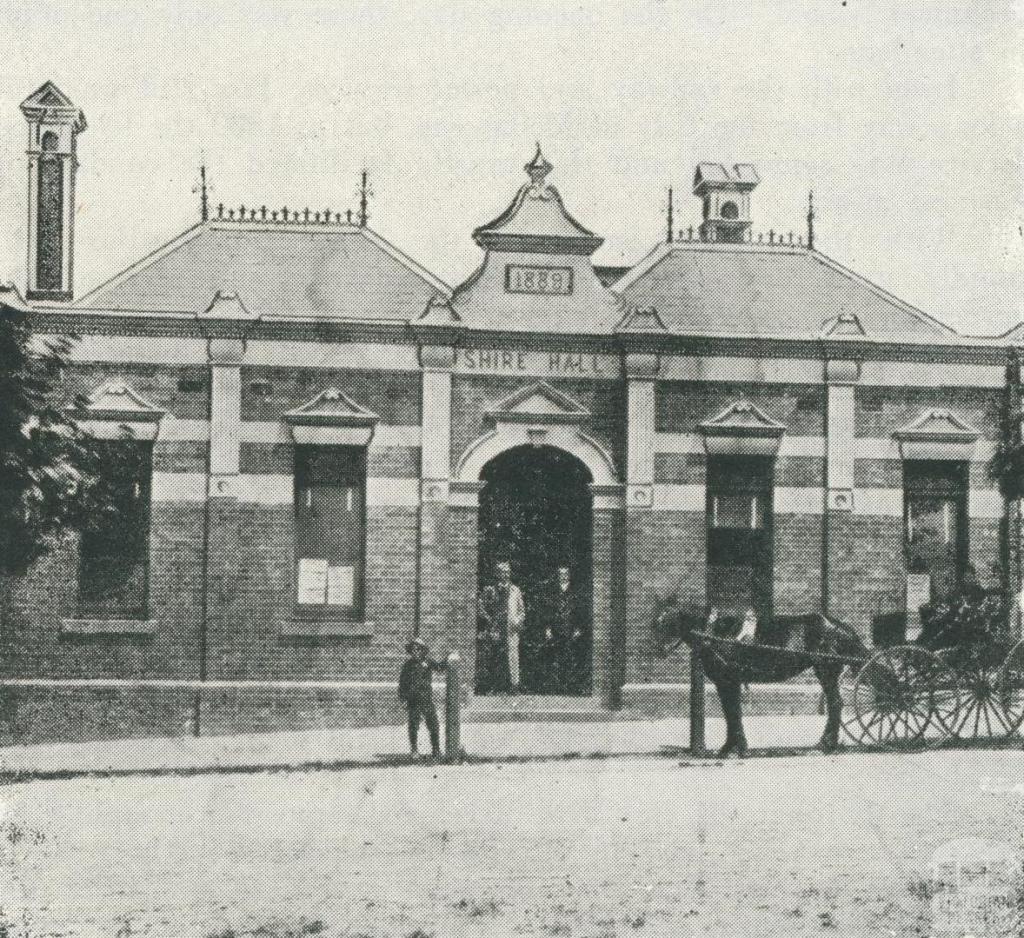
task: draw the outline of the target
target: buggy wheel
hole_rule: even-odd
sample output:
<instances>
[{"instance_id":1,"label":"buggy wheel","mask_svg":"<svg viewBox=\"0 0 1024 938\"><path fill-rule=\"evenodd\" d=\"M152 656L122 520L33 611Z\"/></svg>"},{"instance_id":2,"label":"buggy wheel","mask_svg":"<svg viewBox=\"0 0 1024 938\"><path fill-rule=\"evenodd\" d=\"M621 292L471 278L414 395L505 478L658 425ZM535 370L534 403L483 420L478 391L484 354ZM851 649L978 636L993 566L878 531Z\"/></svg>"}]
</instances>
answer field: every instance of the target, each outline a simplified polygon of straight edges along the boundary
<instances>
[{"instance_id":1,"label":"buggy wheel","mask_svg":"<svg viewBox=\"0 0 1024 938\"><path fill-rule=\"evenodd\" d=\"M1024 721L1024 641L1020 641L1012 648L1005 661L1000 672L998 688L998 699L1011 733L1018 731Z\"/></svg>"},{"instance_id":2,"label":"buggy wheel","mask_svg":"<svg viewBox=\"0 0 1024 938\"><path fill-rule=\"evenodd\" d=\"M949 734L960 740L968 740L982 738L1002 738L1013 733L1016 728L1003 705L1000 692L1001 672L995 668L987 667L984 662L977 662L965 667L957 667L960 686L960 705L955 714L941 715L937 713L936 717ZM1024 709L1020 716L1024 719Z\"/></svg>"},{"instance_id":3,"label":"buggy wheel","mask_svg":"<svg viewBox=\"0 0 1024 938\"><path fill-rule=\"evenodd\" d=\"M915 646L896 646L878 652L867 661L857 676L853 690L853 704L864 742L873 745L898 749L914 748L943 741L948 734L948 721L954 720L959 709L959 688L956 676L935 654Z\"/></svg>"},{"instance_id":4,"label":"buggy wheel","mask_svg":"<svg viewBox=\"0 0 1024 938\"><path fill-rule=\"evenodd\" d=\"M869 745L870 741L866 737L858 717L854 703L854 692L856 672L851 669L845 669L840 679L840 694L843 705L841 720L841 728L844 736L854 745Z\"/></svg>"}]
</instances>

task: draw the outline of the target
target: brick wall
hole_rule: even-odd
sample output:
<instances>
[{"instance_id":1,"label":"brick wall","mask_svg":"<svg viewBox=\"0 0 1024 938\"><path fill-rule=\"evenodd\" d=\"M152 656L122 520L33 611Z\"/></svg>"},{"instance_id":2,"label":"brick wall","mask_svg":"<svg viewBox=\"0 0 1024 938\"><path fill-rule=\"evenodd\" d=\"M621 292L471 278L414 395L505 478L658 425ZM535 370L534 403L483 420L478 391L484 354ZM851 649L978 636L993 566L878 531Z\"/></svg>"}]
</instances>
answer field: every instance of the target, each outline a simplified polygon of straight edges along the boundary
<instances>
[{"instance_id":1,"label":"brick wall","mask_svg":"<svg viewBox=\"0 0 1024 938\"><path fill-rule=\"evenodd\" d=\"M243 366L241 370L242 388L242 420L247 421L278 421L283 414L304 404L328 387L336 387L358 404L377 414L383 423L394 425L420 425L420 376L419 372L327 369L315 367L291 367Z\"/></svg>"},{"instance_id":2,"label":"brick wall","mask_svg":"<svg viewBox=\"0 0 1024 938\"><path fill-rule=\"evenodd\" d=\"M688 658L683 651L663 660L657 655L652 628L653 616L656 601L676 594L684 605L704 608L706 588L706 530L704 512L628 511L625 520L627 623L624 648L626 658L625 679L627 683L658 683L686 681Z\"/></svg>"},{"instance_id":3,"label":"brick wall","mask_svg":"<svg viewBox=\"0 0 1024 938\"><path fill-rule=\"evenodd\" d=\"M155 406L180 419L209 419L209 369L205 366L178 366L141 364L128 362L110 363L75 362L66 372L59 402L61 406L71 405L77 395L87 395L108 380L123 380L136 392Z\"/></svg>"},{"instance_id":4,"label":"brick wall","mask_svg":"<svg viewBox=\"0 0 1024 938\"><path fill-rule=\"evenodd\" d=\"M737 383L708 384L699 382L667 381L658 384L656 411L656 430L663 432L694 432L700 423L714 416L739 399L750 401L768 416L786 425L788 434L794 436L819 435L824 434L825 393L822 386Z\"/></svg>"},{"instance_id":5,"label":"brick wall","mask_svg":"<svg viewBox=\"0 0 1024 938\"><path fill-rule=\"evenodd\" d=\"M903 518L839 513L832 513L829 518L830 529L828 610L830 614L854 627L865 640L871 639L873 621L878 616L902 612L905 604L905 565L903 553Z\"/></svg>"},{"instance_id":6,"label":"brick wall","mask_svg":"<svg viewBox=\"0 0 1024 938\"><path fill-rule=\"evenodd\" d=\"M0 686L0 745L44 743L54 741L80 742L132 738L192 736L195 724L195 705L198 698L200 736L228 734L400 724L405 715L392 686L365 683L328 686L284 686L216 684L165 684L127 681L108 685L10 683ZM404 747L403 734L395 731L395 749Z\"/></svg>"},{"instance_id":7,"label":"brick wall","mask_svg":"<svg viewBox=\"0 0 1024 938\"><path fill-rule=\"evenodd\" d=\"M446 581L449 592L447 601L451 616L448 637L457 648L465 663L463 670L468 687L473 688L476 660L477 553L478 512L477 508L452 506L448 510L446 536L449 549L449 560ZM442 627L444 620L442 616L438 620L438 629ZM431 633L425 630L428 640Z\"/></svg>"},{"instance_id":8,"label":"brick wall","mask_svg":"<svg viewBox=\"0 0 1024 938\"><path fill-rule=\"evenodd\" d=\"M823 517L819 514L775 513L773 522L774 575L773 580L773 614L778 615L804 614L822 610L822 564L824 544Z\"/></svg>"},{"instance_id":9,"label":"brick wall","mask_svg":"<svg viewBox=\"0 0 1024 938\"><path fill-rule=\"evenodd\" d=\"M294 517L291 505L259 505L227 501L218 507L218 555L227 558L221 570L212 565L209 639L209 678L232 680L394 680L404 656L404 645L414 626L416 608L418 515L415 509L375 505L367 508L365 620L374 626L369 637L294 637L282 635L284 622L295 619L294 544Z\"/></svg>"},{"instance_id":10,"label":"brick wall","mask_svg":"<svg viewBox=\"0 0 1024 938\"><path fill-rule=\"evenodd\" d=\"M26 577L14 584L9 601L3 612L2 672L5 677L161 678L198 676L198 632L201 602L202 505L195 503L161 502L151 506L149 618L156 624L152 636L81 636L62 631L62 620L77 617L78 558L76 538L71 537L57 550L39 560Z\"/></svg>"},{"instance_id":11,"label":"brick wall","mask_svg":"<svg viewBox=\"0 0 1024 938\"><path fill-rule=\"evenodd\" d=\"M937 407L950 410L980 431L984 438L993 439L998 438L998 421L1003 392L997 389L969 388L952 386L935 388L858 386L856 390L855 432L858 437L891 438L893 432L916 420L925 409Z\"/></svg>"},{"instance_id":12,"label":"brick wall","mask_svg":"<svg viewBox=\"0 0 1024 938\"><path fill-rule=\"evenodd\" d=\"M452 401L452 464L456 465L470 444L493 428L486 418L486 412L507 397L538 380L532 377L476 376L457 375L453 378ZM625 417L626 409L623 383L614 381L580 381L564 379L547 379L546 383L574 399L591 412L593 418L584 424L584 431L609 451L620 470L625 464Z\"/></svg>"}]
</instances>

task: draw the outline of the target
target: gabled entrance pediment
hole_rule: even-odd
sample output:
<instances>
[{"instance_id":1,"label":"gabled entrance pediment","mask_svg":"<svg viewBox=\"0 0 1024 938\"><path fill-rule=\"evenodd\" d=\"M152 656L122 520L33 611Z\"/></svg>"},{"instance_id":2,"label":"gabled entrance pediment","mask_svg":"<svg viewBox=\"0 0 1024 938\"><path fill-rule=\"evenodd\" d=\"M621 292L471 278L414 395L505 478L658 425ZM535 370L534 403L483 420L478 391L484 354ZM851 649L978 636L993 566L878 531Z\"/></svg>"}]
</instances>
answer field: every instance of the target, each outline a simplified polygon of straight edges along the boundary
<instances>
[{"instance_id":1,"label":"gabled entrance pediment","mask_svg":"<svg viewBox=\"0 0 1024 938\"><path fill-rule=\"evenodd\" d=\"M590 411L577 401L544 382L538 382L514 393L487 411L488 416L498 422L526 422L540 424L578 424L590 418Z\"/></svg>"},{"instance_id":2,"label":"gabled entrance pediment","mask_svg":"<svg viewBox=\"0 0 1024 938\"><path fill-rule=\"evenodd\" d=\"M736 401L715 416L701 423L698 427L705 437L705 446L709 455L775 455L786 428L784 424L774 420L749 401Z\"/></svg>"},{"instance_id":3,"label":"gabled entrance pediment","mask_svg":"<svg viewBox=\"0 0 1024 938\"><path fill-rule=\"evenodd\" d=\"M299 407L283 414L282 419L291 426L295 443L302 445L368 445L379 419L378 415L359 404L335 387L330 387Z\"/></svg>"}]
</instances>

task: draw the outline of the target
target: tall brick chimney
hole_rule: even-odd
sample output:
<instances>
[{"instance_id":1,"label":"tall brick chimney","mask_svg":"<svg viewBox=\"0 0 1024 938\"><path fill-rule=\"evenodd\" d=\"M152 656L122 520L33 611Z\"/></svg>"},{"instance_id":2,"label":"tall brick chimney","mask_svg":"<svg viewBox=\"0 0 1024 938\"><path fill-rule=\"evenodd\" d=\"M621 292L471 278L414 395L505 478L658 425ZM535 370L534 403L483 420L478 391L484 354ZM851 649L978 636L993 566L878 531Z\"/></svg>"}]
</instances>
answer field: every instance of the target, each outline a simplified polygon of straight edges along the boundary
<instances>
[{"instance_id":1,"label":"tall brick chimney","mask_svg":"<svg viewBox=\"0 0 1024 938\"><path fill-rule=\"evenodd\" d=\"M28 156L28 257L26 298L66 303L73 298L73 263L76 156L76 136L87 128L84 114L52 82L48 81L19 105L29 125Z\"/></svg>"}]
</instances>

